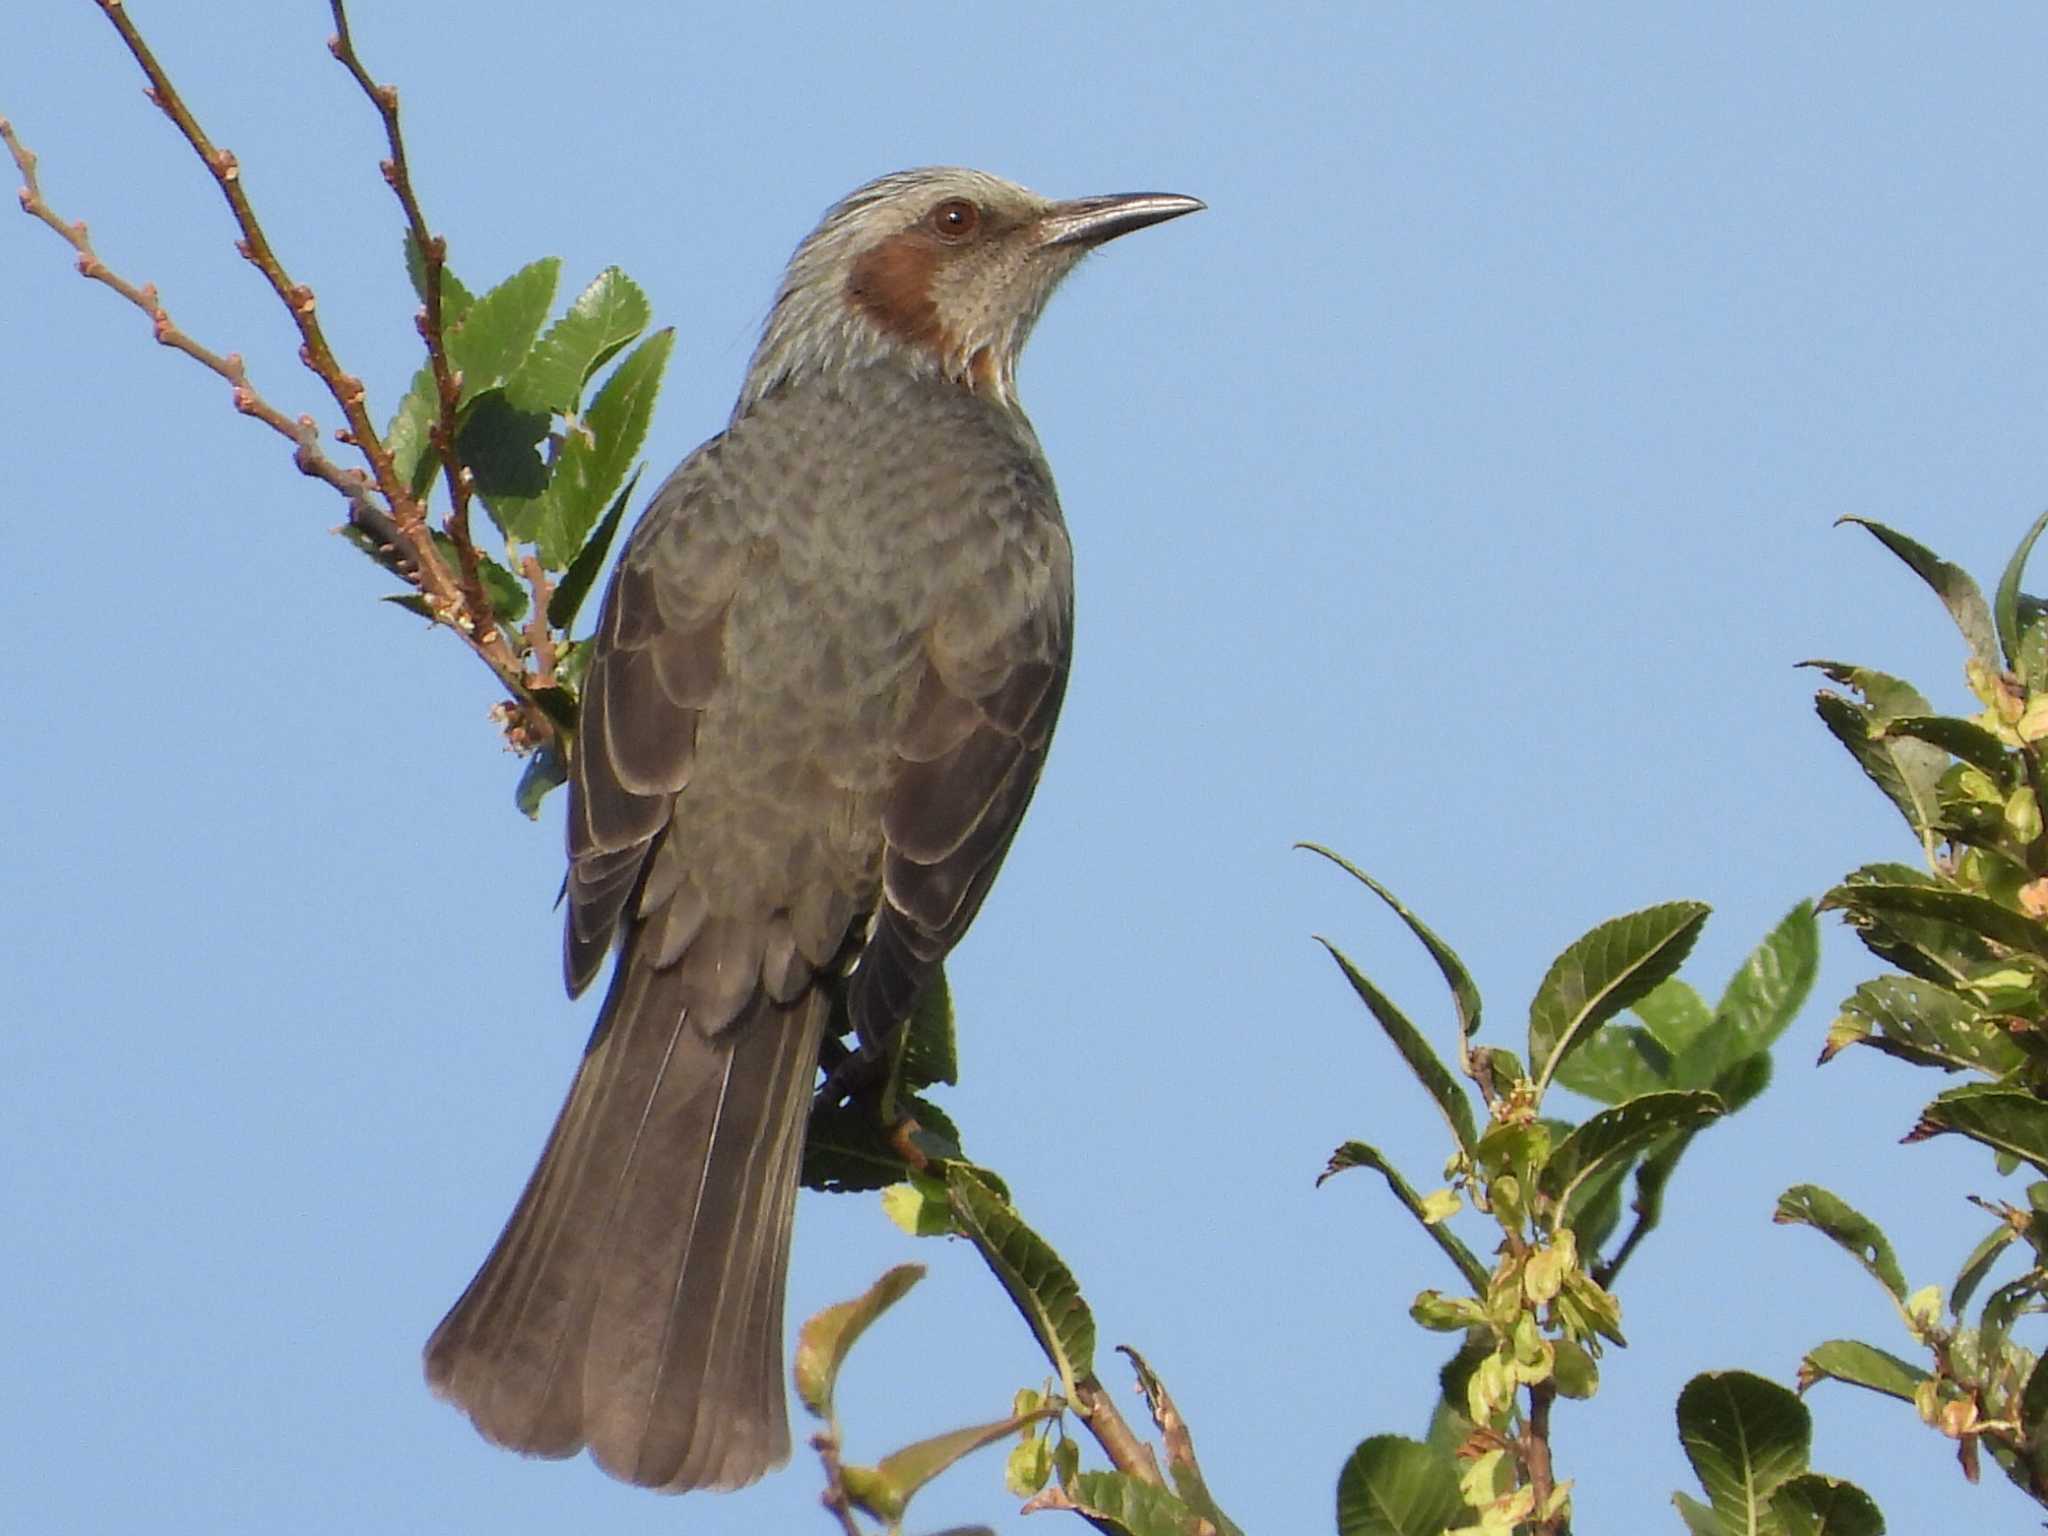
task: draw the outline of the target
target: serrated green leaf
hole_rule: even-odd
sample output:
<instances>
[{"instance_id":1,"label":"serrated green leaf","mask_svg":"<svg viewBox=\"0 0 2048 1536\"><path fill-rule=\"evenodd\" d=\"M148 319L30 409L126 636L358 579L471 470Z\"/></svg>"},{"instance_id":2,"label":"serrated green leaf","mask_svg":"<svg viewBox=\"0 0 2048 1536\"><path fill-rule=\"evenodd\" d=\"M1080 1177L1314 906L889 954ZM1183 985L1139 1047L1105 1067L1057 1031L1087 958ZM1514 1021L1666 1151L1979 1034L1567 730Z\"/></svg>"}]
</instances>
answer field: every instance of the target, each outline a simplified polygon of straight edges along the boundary
<instances>
[{"instance_id":1,"label":"serrated green leaf","mask_svg":"<svg viewBox=\"0 0 2048 1536\"><path fill-rule=\"evenodd\" d=\"M1889 975L1863 983L1840 1006L1842 1018L1862 1032L1859 1043L1912 1062L1948 1071L1977 1070L1997 1077L2023 1061L2023 1053L1997 1021L1967 999L1939 985L1917 977Z\"/></svg>"},{"instance_id":2,"label":"serrated green leaf","mask_svg":"<svg viewBox=\"0 0 2048 1536\"><path fill-rule=\"evenodd\" d=\"M1538 1178L1541 1191L1558 1204L1562 1219L1568 1223L1574 1213L1574 1203L1588 1180L1628 1164L1667 1137L1695 1132L1725 1112L1721 1100L1709 1091L1657 1092L1596 1113L1555 1144Z\"/></svg>"},{"instance_id":3,"label":"serrated green leaf","mask_svg":"<svg viewBox=\"0 0 2048 1536\"><path fill-rule=\"evenodd\" d=\"M1920 576L1942 601L1974 655L1993 668L2000 664L1992 612L1975 580L1959 567L1942 559L1916 541L1874 521L1852 516L1839 520L1865 528ZM2004 588L2001 582L2000 595L2002 604Z\"/></svg>"},{"instance_id":4,"label":"serrated green leaf","mask_svg":"<svg viewBox=\"0 0 2048 1536\"><path fill-rule=\"evenodd\" d=\"M1913 715L1892 718L1882 727L1887 734L1910 737L1946 752L1984 773L2002 788L2010 788L2016 780L2017 759L1992 732L1967 719L1935 715Z\"/></svg>"},{"instance_id":5,"label":"serrated green leaf","mask_svg":"<svg viewBox=\"0 0 2048 1536\"><path fill-rule=\"evenodd\" d=\"M1838 1339L1817 1346L1803 1357L1799 1377L1802 1390L1822 1379L1834 1380L1912 1403L1917 1387L1929 1375L1926 1370L1886 1351L1857 1340Z\"/></svg>"},{"instance_id":6,"label":"serrated green leaf","mask_svg":"<svg viewBox=\"0 0 2048 1536\"><path fill-rule=\"evenodd\" d=\"M1867 948L1897 968L1953 989L1965 987L1976 973L1998 958L1981 935L1968 927L1946 919L1916 915L1882 899L1870 910L1858 905L1859 891L1915 885L1935 890L1947 889L1927 873L1896 863L1878 863L1860 867L1822 897L1818 910L1841 910Z\"/></svg>"},{"instance_id":7,"label":"serrated green leaf","mask_svg":"<svg viewBox=\"0 0 2048 1536\"><path fill-rule=\"evenodd\" d=\"M815 1417L830 1420L837 1376L855 1342L873 1322L898 1301L925 1275L924 1265L906 1264L890 1268L859 1296L827 1307L809 1318L800 1329L793 1366L799 1398Z\"/></svg>"},{"instance_id":8,"label":"serrated green leaf","mask_svg":"<svg viewBox=\"0 0 2048 1536\"><path fill-rule=\"evenodd\" d=\"M612 502L606 513L567 568L550 599L548 610L549 623L555 630L566 633L572 626L584 600L602 569L625 512L635 493L641 472L637 467Z\"/></svg>"},{"instance_id":9,"label":"serrated green leaf","mask_svg":"<svg viewBox=\"0 0 2048 1536\"><path fill-rule=\"evenodd\" d=\"M1674 1491L1672 1500L1690 1536L1730 1536L1729 1530L1714 1510L1682 1492Z\"/></svg>"},{"instance_id":10,"label":"serrated green leaf","mask_svg":"<svg viewBox=\"0 0 2048 1536\"><path fill-rule=\"evenodd\" d=\"M1904 1140L1911 1143L1941 1134L1961 1134L2010 1157L2024 1160L2040 1171L2048 1172L2048 1104L2030 1093L1993 1084L1974 1084L1952 1089L1938 1096L1924 1108L1917 1123Z\"/></svg>"},{"instance_id":11,"label":"serrated green leaf","mask_svg":"<svg viewBox=\"0 0 2048 1536\"><path fill-rule=\"evenodd\" d=\"M802 1187L839 1193L880 1190L902 1182L912 1170L868 1104L819 1105L812 1110L804 1144L801 1177ZM960 1134L950 1118L936 1105L919 1098L908 1098L899 1106L931 1134L952 1145L956 1157Z\"/></svg>"},{"instance_id":12,"label":"serrated green leaf","mask_svg":"<svg viewBox=\"0 0 2048 1536\"><path fill-rule=\"evenodd\" d=\"M1569 947L1551 966L1531 1004L1529 1032L1530 1059L1538 1094L1547 1086L1563 1059L1609 1018L1647 994L1680 966L1708 916L1709 908L1698 902L1675 902L1653 907L1603 922Z\"/></svg>"},{"instance_id":13,"label":"serrated green leaf","mask_svg":"<svg viewBox=\"0 0 2048 1536\"><path fill-rule=\"evenodd\" d=\"M1469 1516L1460 1489L1456 1463L1422 1443L1397 1435L1378 1435L1361 1442L1343 1465L1336 1491L1336 1523L1339 1536L1441 1536L1447 1527L1467 1523Z\"/></svg>"},{"instance_id":14,"label":"serrated green leaf","mask_svg":"<svg viewBox=\"0 0 2048 1536\"><path fill-rule=\"evenodd\" d=\"M1654 1039L1674 1056L1692 1047L1712 1026L1714 1015L1696 989L1674 975L1666 979L1633 1004L1631 1010L1642 1020Z\"/></svg>"},{"instance_id":15,"label":"serrated green leaf","mask_svg":"<svg viewBox=\"0 0 2048 1536\"><path fill-rule=\"evenodd\" d=\"M1991 1229L1966 1258L1950 1295L1950 1310L1958 1318L1962 1317L1969 1300L2009 1245L2017 1239L2018 1234L2011 1225L2001 1221Z\"/></svg>"},{"instance_id":16,"label":"serrated green leaf","mask_svg":"<svg viewBox=\"0 0 2048 1536\"><path fill-rule=\"evenodd\" d=\"M1461 958L1385 886L1351 862L1327 848L1311 842L1301 842L1296 847L1319 855L1336 864L1378 896L1408 927L1436 964L1452 996L1462 1039L1469 1041L1480 1027L1482 1004L1480 994Z\"/></svg>"},{"instance_id":17,"label":"serrated green leaf","mask_svg":"<svg viewBox=\"0 0 2048 1536\"><path fill-rule=\"evenodd\" d=\"M1671 1053L1644 1027L1613 1022L1593 1035L1560 1065L1554 1080L1568 1089L1605 1104L1615 1104L1675 1086Z\"/></svg>"},{"instance_id":18,"label":"serrated green leaf","mask_svg":"<svg viewBox=\"0 0 2048 1536\"><path fill-rule=\"evenodd\" d=\"M1924 716L1932 713L1932 706L1923 694L1909 682L1875 669L1827 659L1811 659L1797 664L1801 668L1818 670L1836 684L1854 689L1863 699L1862 709L1881 725L1895 718Z\"/></svg>"},{"instance_id":19,"label":"serrated green leaf","mask_svg":"<svg viewBox=\"0 0 2048 1536\"><path fill-rule=\"evenodd\" d=\"M1470 1100L1420 1033L1393 1002L1354 966L1350 959L1329 940L1318 936L1317 941L1322 944L1437 1106L1459 1146L1468 1155L1475 1149L1478 1137Z\"/></svg>"},{"instance_id":20,"label":"serrated green leaf","mask_svg":"<svg viewBox=\"0 0 2048 1536\"><path fill-rule=\"evenodd\" d=\"M1995 593L1995 628L2004 656L2017 666L2021 652L2021 582L2026 564L2035 543L2048 524L2048 512L2044 512L2031 526L2018 545L2002 573ZM1996 653L1982 658L1992 667L1999 665Z\"/></svg>"},{"instance_id":21,"label":"serrated green leaf","mask_svg":"<svg viewBox=\"0 0 2048 1536\"><path fill-rule=\"evenodd\" d=\"M1906 821L1917 837L1925 838L1938 823L1940 811L1939 780L1949 765L1947 753L1913 738L1885 734L1882 718L1839 695L1823 690L1815 695L1815 708L1823 722Z\"/></svg>"},{"instance_id":22,"label":"serrated green leaf","mask_svg":"<svg viewBox=\"0 0 2048 1536\"><path fill-rule=\"evenodd\" d=\"M588 380L611 358L643 332L652 314L643 290L614 265L598 275L532 348L507 382L506 393L522 409L557 415L572 415Z\"/></svg>"},{"instance_id":23,"label":"serrated green leaf","mask_svg":"<svg viewBox=\"0 0 2048 1536\"><path fill-rule=\"evenodd\" d=\"M535 499L500 499L493 508L501 523L511 534L534 543L546 568L559 571L569 564L631 468L645 436L674 339L674 331L665 329L645 338L605 379L578 430L570 432L558 456L545 494Z\"/></svg>"},{"instance_id":24,"label":"serrated green leaf","mask_svg":"<svg viewBox=\"0 0 2048 1536\"><path fill-rule=\"evenodd\" d=\"M464 407L456 432L457 455L470 471L475 490L489 503L502 498L532 497L543 493L548 481L548 470L538 447L548 436L550 418L543 413L522 412L514 408L501 389L483 392Z\"/></svg>"},{"instance_id":25,"label":"serrated green leaf","mask_svg":"<svg viewBox=\"0 0 2048 1536\"><path fill-rule=\"evenodd\" d=\"M531 263L476 299L459 319L445 327L445 344L451 367L460 375L460 401L465 404L506 381L525 359L552 304L560 267L559 258L547 257Z\"/></svg>"},{"instance_id":26,"label":"serrated green leaf","mask_svg":"<svg viewBox=\"0 0 2048 1536\"><path fill-rule=\"evenodd\" d=\"M423 364L415 374L385 433L385 445L392 458L398 478L417 495L433 474L435 465L430 442L430 430L439 410L438 388L430 367Z\"/></svg>"},{"instance_id":27,"label":"serrated green leaf","mask_svg":"<svg viewBox=\"0 0 2048 1536\"><path fill-rule=\"evenodd\" d=\"M1007 1202L965 1165L954 1164L946 1169L947 1192L962 1233L970 1239L1007 1292L1061 1378L1064 1396L1073 1401L1076 1381L1092 1372L1096 1326L1070 1270L1046 1241L1024 1224Z\"/></svg>"},{"instance_id":28,"label":"serrated green leaf","mask_svg":"<svg viewBox=\"0 0 2048 1536\"><path fill-rule=\"evenodd\" d=\"M1746 1372L1730 1371L1696 1375L1680 1393L1677 1412L1680 1441L1716 1514L1736 1532L1775 1532L1767 1502L1781 1484L1806 1470L1811 1436L1810 1414L1794 1394L1780 1385Z\"/></svg>"},{"instance_id":29,"label":"serrated green leaf","mask_svg":"<svg viewBox=\"0 0 2048 1536\"><path fill-rule=\"evenodd\" d=\"M1955 888L1921 883L1888 884L1873 882L1833 888L1823 899L1823 904L1882 922L1897 918L1928 919L1956 926L1994 943L2041 957L2048 957L2048 927L1989 898Z\"/></svg>"},{"instance_id":30,"label":"serrated green leaf","mask_svg":"<svg viewBox=\"0 0 2048 1536\"><path fill-rule=\"evenodd\" d=\"M954 1008L943 967L936 969L920 996L906 1027L902 1081L915 1091L937 1084L956 1085L958 1077Z\"/></svg>"},{"instance_id":31,"label":"serrated green leaf","mask_svg":"<svg viewBox=\"0 0 2048 1536\"><path fill-rule=\"evenodd\" d=\"M1358 1167L1370 1168L1380 1173L1395 1196L1451 1260L1475 1295L1484 1295L1488 1284L1488 1271L1444 1223L1430 1221L1421 1198L1378 1149L1362 1142L1348 1140L1333 1153L1324 1171L1317 1180L1318 1186L1336 1174Z\"/></svg>"},{"instance_id":32,"label":"serrated green leaf","mask_svg":"<svg viewBox=\"0 0 2048 1536\"><path fill-rule=\"evenodd\" d=\"M1798 903L1745 959L1725 989L1715 1012L1716 1021L1730 1031L1730 1046L1723 1059L1733 1060L1772 1046L1793 1021L1811 989L1819 967L1819 930L1812 901Z\"/></svg>"},{"instance_id":33,"label":"serrated green leaf","mask_svg":"<svg viewBox=\"0 0 2048 1536\"><path fill-rule=\"evenodd\" d=\"M1854 1483L1810 1472L1793 1476L1773 1491L1769 1503L1770 1513L1785 1536L1883 1536L1885 1524L1876 1503Z\"/></svg>"},{"instance_id":34,"label":"serrated green leaf","mask_svg":"<svg viewBox=\"0 0 2048 1536\"><path fill-rule=\"evenodd\" d=\"M1788 1188L1779 1198L1772 1220L1780 1224L1806 1224L1818 1229L1852 1255L1903 1306L1908 1290L1891 1244L1880 1227L1831 1192L1809 1183Z\"/></svg>"},{"instance_id":35,"label":"serrated green leaf","mask_svg":"<svg viewBox=\"0 0 2048 1536\"><path fill-rule=\"evenodd\" d=\"M1097 1470L1079 1473L1069 1488L1051 1484L1027 1509L1064 1509L1079 1513L1106 1536L1186 1536L1197 1528L1197 1514L1171 1492L1124 1474Z\"/></svg>"}]
</instances>

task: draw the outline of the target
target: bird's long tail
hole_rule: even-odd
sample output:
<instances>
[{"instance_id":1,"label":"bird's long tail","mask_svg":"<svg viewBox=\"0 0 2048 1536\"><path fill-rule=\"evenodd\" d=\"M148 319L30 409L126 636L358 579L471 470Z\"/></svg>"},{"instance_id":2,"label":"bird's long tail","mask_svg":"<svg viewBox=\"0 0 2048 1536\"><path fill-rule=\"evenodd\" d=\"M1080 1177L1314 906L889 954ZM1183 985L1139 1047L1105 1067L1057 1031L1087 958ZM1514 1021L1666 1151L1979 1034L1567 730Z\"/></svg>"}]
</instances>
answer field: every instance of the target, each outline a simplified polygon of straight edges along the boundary
<instances>
[{"instance_id":1,"label":"bird's long tail","mask_svg":"<svg viewBox=\"0 0 2048 1536\"><path fill-rule=\"evenodd\" d=\"M588 1051L540 1160L490 1257L425 1346L426 1375L435 1392L462 1408L491 1442L533 1455L563 1457L586 1446L613 1476L668 1491L744 1485L787 1458L790 1449L781 1366L783 1295L801 1150L828 999L814 988L787 1006L757 999L712 1039L684 1017L678 967L662 970L624 956Z\"/></svg>"}]
</instances>

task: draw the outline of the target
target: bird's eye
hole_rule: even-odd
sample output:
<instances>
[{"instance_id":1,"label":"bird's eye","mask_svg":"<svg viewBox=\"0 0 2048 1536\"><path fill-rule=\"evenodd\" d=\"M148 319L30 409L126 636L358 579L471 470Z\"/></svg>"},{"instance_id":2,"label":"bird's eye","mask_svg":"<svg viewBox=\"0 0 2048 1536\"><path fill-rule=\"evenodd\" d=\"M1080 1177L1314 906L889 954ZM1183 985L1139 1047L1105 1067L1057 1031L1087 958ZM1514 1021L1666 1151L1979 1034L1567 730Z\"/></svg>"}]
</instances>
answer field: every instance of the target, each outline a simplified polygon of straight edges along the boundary
<instances>
[{"instance_id":1,"label":"bird's eye","mask_svg":"<svg viewBox=\"0 0 2048 1536\"><path fill-rule=\"evenodd\" d=\"M954 197L938 204L929 215L929 225L938 238L948 243L961 243L973 238L981 222L981 211L971 200Z\"/></svg>"}]
</instances>

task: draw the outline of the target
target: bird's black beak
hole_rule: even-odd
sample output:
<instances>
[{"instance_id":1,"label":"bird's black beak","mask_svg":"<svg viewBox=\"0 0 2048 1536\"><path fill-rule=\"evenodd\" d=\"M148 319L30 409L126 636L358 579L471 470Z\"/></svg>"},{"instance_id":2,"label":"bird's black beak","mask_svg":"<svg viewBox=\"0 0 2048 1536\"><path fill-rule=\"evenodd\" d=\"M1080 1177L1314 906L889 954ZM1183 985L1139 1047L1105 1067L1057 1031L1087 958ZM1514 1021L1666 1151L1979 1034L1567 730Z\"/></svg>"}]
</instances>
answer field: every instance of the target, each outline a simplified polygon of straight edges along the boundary
<instances>
[{"instance_id":1,"label":"bird's black beak","mask_svg":"<svg viewBox=\"0 0 2048 1536\"><path fill-rule=\"evenodd\" d=\"M1098 245L1115 237L1206 208L1206 204L1194 197L1160 193L1135 193L1081 198L1057 203L1037 221L1040 245Z\"/></svg>"}]
</instances>

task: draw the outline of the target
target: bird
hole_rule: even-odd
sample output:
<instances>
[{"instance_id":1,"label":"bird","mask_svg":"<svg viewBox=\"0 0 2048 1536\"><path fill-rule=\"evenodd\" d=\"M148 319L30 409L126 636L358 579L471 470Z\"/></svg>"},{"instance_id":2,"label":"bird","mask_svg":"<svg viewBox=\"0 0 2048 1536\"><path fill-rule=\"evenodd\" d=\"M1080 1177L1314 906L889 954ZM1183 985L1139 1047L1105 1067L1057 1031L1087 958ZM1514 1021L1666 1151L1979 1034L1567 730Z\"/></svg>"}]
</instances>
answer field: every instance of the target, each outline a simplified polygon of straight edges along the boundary
<instances>
[{"instance_id":1,"label":"bird","mask_svg":"<svg viewBox=\"0 0 2048 1536\"><path fill-rule=\"evenodd\" d=\"M899 1028L980 907L1036 787L1068 676L1073 622L1072 552L1046 456L1016 396L1018 358L1050 295L1084 256L1111 239L1204 208L1196 198L1151 192L1053 201L986 172L939 166L880 176L833 205L788 261L727 427L689 456L656 492L620 552L591 641L569 776L564 973L573 997L617 954L601 1013L543 1153L494 1249L424 1348L427 1382L493 1443L540 1458L589 1454L611 1476L665 1492L745 1486L787 1459L790 1446L782 1372L783 1301L803 1141L825 1037L853 1032L870 1052Z\"/></svg>"}]
</instances>

